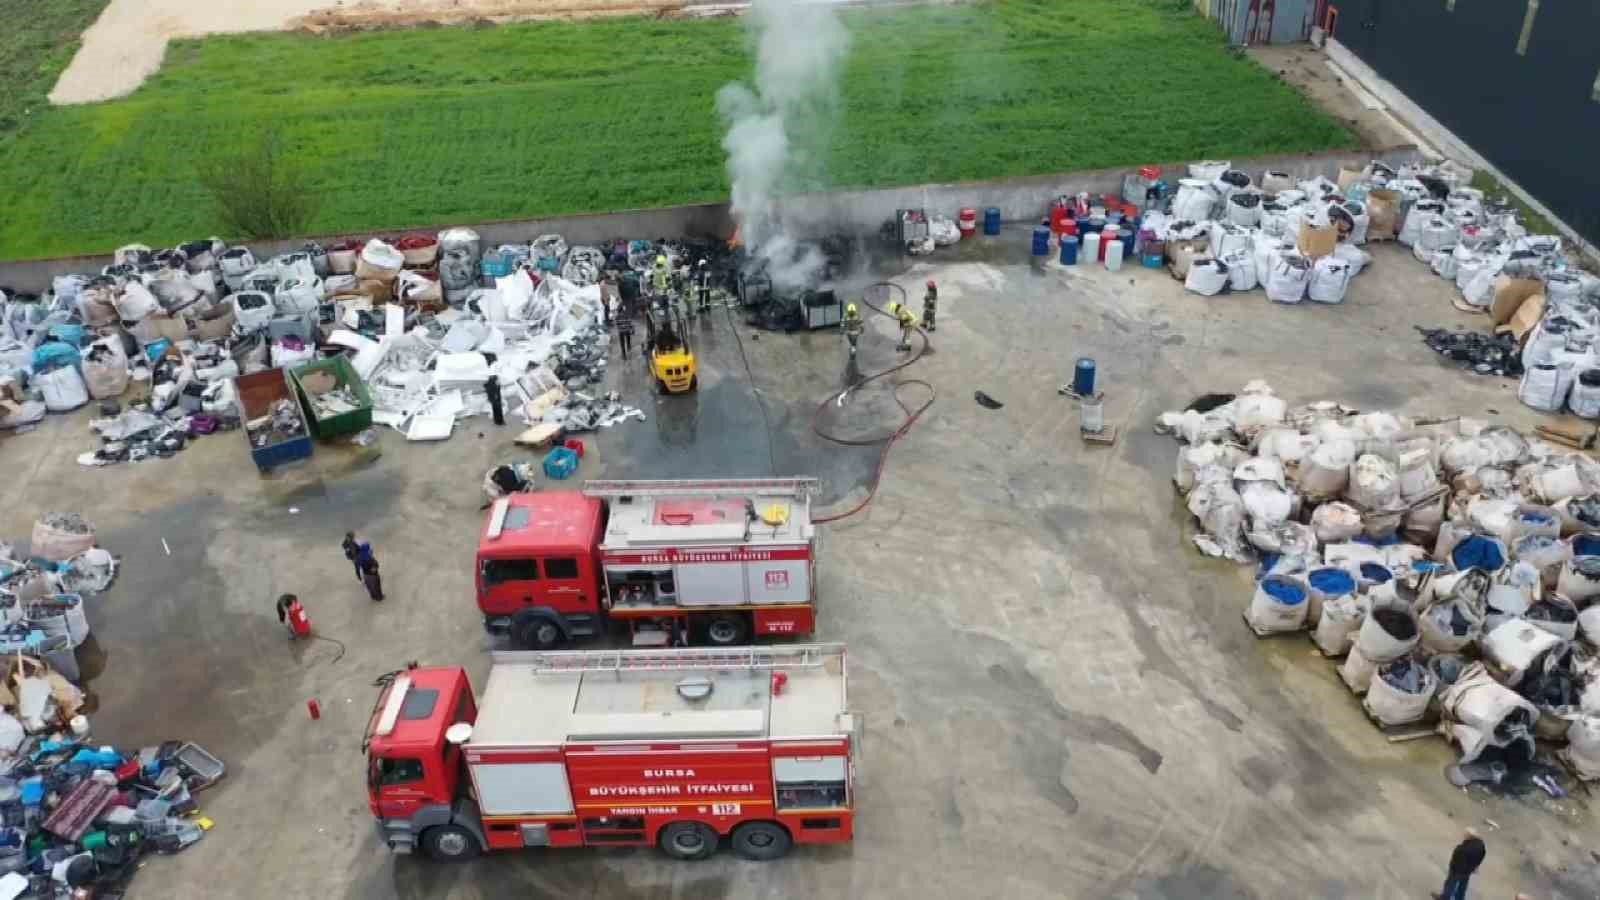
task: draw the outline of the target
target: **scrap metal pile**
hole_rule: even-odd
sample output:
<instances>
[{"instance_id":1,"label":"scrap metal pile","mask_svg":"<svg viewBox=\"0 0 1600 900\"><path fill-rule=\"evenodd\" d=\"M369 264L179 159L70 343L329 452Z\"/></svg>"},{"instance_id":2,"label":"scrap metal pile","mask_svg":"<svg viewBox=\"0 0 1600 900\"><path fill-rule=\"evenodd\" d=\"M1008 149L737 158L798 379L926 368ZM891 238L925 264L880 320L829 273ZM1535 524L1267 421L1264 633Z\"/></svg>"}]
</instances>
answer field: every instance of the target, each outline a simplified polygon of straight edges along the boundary
<instances>
[{"instance_id":1,"label":"scrap metal pile","mask_svg":"<svg viewBox=\"0 0 1600 900\"><path fill-rule=\"evenodd\" d=\"M1156 428L1182 440L1174 480L1200 526L1193 542L1205 553L1244 562L1259 557L1260 567L1244 618L1259 635L1306 630L1327 657L1345 657L1338 673L1377 722L1389 726L1418 722L1436 713L1441 734L1461 748L1460 778L1497 778L1533 763L1537 740L1564 745L1558 756L1580 779L1600 779L1600 495L1600 464L1585 454L1468 418L1416 419L1384 412L1359 413L1331 400L1291 407L1262 382L1252 382L1238 396L1214 395L1190 409L1162 414Z\"/></svg>"},{"instance_id":2,"label":"scrap metal pile","mask_svg":"<svg viewBox=\"0 0 1600 900\"><path fill-rule=\"evenodd\" d=\"M176 852L198 841L212 823L197 816L193 793L212 785L225 774L222 763L194 744L169 743L126 752L93 740L74 650L90 636L84 600L109 588L117 573L117 559L95 544L94 526L75 513L46 513L35 522L26 556L0 542L0 652L5 660L0 683L0 897L64 897L81 888L93 888L99 897L123 889L146 852Z\"/></svg>"},{"instance_id":3,"label":"scrap metal pile","mask_svg":"<svg viewBox=\"0 0 1600 900\"><path fill-rule=\"evenodd\" d=\"M92 423L104 446L78 458L87 467L173 455L192 437L240 425L234 377L315 361L320 353L347 352L374 394L374 418L420 440L447 437L455 419L489 412L484 384L495 376L510 407L532 426L553 423L566 432L591 430L644 414L596 387L604 378L608 341L599 282L609 277L618 306L632 307L657 256L667 256L680 291L701 261L717 290L732 290L735 261L726 243L619 240L571 248L559 234L485 250L477 233L458 228L397 238L315 244L259 261L251 249L209 238L162 250L134 244L121 248L100 272L59 276L43 296L0 292L0 429L32 425L49 412L64 412L101 400L104 416ZM316 402L326 414L356 403L355 394L323 393Z\"/></svg>"}]
</instances>

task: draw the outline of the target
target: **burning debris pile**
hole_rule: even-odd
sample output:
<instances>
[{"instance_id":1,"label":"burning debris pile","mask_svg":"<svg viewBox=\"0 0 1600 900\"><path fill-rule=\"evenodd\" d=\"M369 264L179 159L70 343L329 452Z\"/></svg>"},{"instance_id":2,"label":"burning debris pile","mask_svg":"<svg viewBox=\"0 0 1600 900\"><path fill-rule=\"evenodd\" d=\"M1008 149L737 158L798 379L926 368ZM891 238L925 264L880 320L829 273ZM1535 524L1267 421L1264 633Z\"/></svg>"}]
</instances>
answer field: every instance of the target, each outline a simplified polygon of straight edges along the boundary
<instances>
[{"instance_id":1,"label":"burning debris pile","mask_svg":"<svg viewBox=\"0 0 1600 900\"><path fill-rule=\"evenodd\" d=\"M1600 779L1600 774L1600 499L1600 462L1509 429L1466 418L1416 419L1384 412L1359 413L1330 400L1292 408L1260 381L1217 406L1164 413L1156 428L1182 440L1174 480L1201 529L1193 539L1202 552L1243 562L1260 557L1260 571L1244 618L1259 635L1306 630L1327 657L1345 657L1338 673L1377 722L1388 726L1415 723L1437 712L1440 733L1460 747L1464 778L1505 776L1488 762L1524 770L1535 760L1536 740L1567 744L1559 756L1581 779Z\"/></svg>"}]
</instances>

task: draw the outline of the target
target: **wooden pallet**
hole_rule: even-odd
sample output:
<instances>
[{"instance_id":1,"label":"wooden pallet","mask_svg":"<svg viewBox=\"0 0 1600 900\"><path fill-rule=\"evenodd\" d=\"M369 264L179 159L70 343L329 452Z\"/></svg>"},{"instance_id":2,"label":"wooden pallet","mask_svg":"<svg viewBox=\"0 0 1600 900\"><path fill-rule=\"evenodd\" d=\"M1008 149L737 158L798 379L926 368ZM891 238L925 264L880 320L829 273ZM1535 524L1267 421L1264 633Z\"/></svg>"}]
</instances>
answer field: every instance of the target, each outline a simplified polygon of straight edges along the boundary
<instances>
[{"instance_id":1,"label":"wooden pallet","mask_svg":"<svg viewBox=\"0 0 1600 900\"><path fill-rule=\"evenodd\" d=\"M1114 445L1118 435L1118 428L1113 425L1106 425L1100 432L1092 432L1080 429L1080 435L1085 443L1108 445Z\"/></svg>"},{"instance_id":2,"label":"wooden pallet","mask_svg":"<svg viewBox=\"0 0 1600 900\"><path fill-rule=\"evenodd\" d=\"M1423 720L1417 722L1391 726L1383 724L1368 708L1364 701L1359 704L1363 713L1378 731L1384 735L1389 743L1402 743L1438 734L1433 724L1426 721L1426 712Z\"/></svg>"}]
</instances>

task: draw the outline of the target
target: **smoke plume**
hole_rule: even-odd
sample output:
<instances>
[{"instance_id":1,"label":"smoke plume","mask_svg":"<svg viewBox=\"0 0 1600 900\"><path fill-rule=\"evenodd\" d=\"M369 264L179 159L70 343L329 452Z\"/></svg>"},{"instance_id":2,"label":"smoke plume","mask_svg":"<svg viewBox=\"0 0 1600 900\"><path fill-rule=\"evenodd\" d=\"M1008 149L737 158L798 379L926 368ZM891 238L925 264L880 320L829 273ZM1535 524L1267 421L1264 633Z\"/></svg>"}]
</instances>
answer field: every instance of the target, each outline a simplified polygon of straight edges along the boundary
<instances>
[{"instance_id":1,"label":"smoke plume","mask_svg":"<svg viewBox=\"0 0 1600 900\"><path fill-rule=\"evenodd\" d=\"M716 106L728 129L722 141L732 188L732 212L740 228L740 236L753 259L764 264L775 288L789 290L815 285L825 263L817 247L803 244L785 229L781 208L782 197L797 190L822 187L823 157L837 108L837 75L849 45L849 34L831 6L817 0L754 0L745 18L756 52L754 87L739 83L728 84L717 93Z\"/></svg>"}]
</instances>

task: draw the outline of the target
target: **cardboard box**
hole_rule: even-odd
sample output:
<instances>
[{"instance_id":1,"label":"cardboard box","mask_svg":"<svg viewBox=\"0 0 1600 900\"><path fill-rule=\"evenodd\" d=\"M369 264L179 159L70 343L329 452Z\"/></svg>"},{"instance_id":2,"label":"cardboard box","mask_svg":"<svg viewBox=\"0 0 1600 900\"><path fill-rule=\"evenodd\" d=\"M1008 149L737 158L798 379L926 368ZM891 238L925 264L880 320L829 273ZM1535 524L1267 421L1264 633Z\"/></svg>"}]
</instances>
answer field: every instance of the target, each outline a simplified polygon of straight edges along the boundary
<instances>
[{"instance_id":1,"label":"cardboard box","mask_svg":"<svg viewBox=\"0 0 1600 900\"><path fill-rule=\"evenodd\" d=\"M1490 306L1490 314L1494 325L1503 324L1511 320L1529 298L1542 293L1543 287L1539 280L1514 278L1506 275L1499 275L1493 281L1493 299Z\"/></svg>"},{"instance_id":2,"label":"cardboard box","mask_svg":"<svg viewBox=\"0 0 1600 900\"><path fill-rule=\"evenodd\" d=\"M1347 192L1348 188L1362 181L1364 174L1362 170L1341 168L1337 177L1336 182L1341 193Z\"/></svg>"},{"instance_id":3,"label":"cardboard box","mask_svg":"<svg viewBox=\"0 0 1600 900\"><path fill-rule=\"evenodd\" d=\"M1496 333L1509 331L1519 344L1544 316L1544 294L1535 294L1522 302L1515 313L1511 316L1511 320L1495 329Z\"/></svg>"},{"instance_id":4,"label":"cardboard box","mask_svg":"<svg viewBox=\"0 0 1600 900\"><path fill-rule=\"evenodd\" d=\"M1317 228L1308 223L1302 223L1297 240L1297 248L1302 255L1312 259L1316 259L1331 255L1336 247L1338 240L1338 231L1335 226Z\"/></svg>"},{"instance_id":5,"label":"cardboard box","mask_svg":"<svg viewBox=\"0 0 1600 900\"><path fill-rule=\"evenodd\" d=\"M1387 189L1376 189L1369 192L1366 203L1370 221L1367 234L1368 241L1392 240L1397 236L1399 225L1399 210L1401 206L1401 198L1399 192Z\"/></svg>"},{"instance_id":6,"label":"cardboard box","mask_svg":"<svg viewBox=\"0 0 1600 900\"><path fill-rule=\"evenodd\" d=\"M1194 261L1201 258L1209 258L1209 241L1206 237L1183 240L1168 240L1166 246L1166 252L1169 262L1169 269L1176 278L1181 281L1185 279Z\"/></svg>"}]
</instances>

